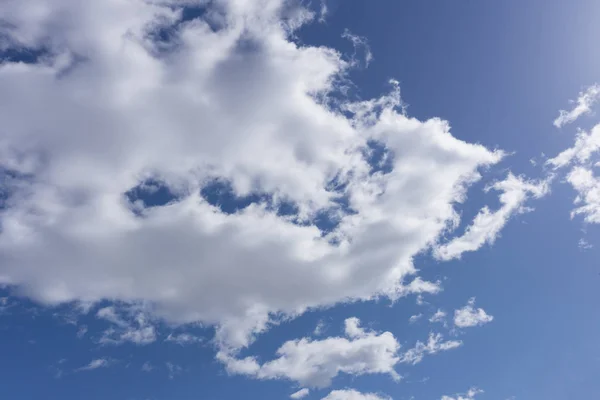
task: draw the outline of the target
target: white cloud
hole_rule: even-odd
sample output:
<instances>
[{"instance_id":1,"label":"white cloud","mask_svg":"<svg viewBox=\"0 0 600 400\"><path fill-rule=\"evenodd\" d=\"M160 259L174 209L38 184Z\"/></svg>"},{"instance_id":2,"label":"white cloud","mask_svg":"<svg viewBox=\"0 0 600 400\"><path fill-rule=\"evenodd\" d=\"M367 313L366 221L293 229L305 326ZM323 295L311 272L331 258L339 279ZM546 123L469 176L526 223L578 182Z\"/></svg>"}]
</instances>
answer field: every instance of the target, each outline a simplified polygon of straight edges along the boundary
<instances>
[{"instance_id":1,"label":"white cloud","mask_svg":"<svg viewBox=\"0 0 600 400\"><path fill-rule=\"evenodd\" d=\"M576 166L571 170L567 176L567 180L572 186L578 194L575 200L575 204L580 205L572 211L571 216L572 218L577 215L583 215L585 222L592 223L600 223L600 179L594 175L593 170L580 166Z\"/></svg>"},{"instance_id":2,"label":"white cloud","mask_svg":"<svg viewBox=\"0 0 600 400\"><path fill-rule=\"evenodd\" d=\"M493 316L489 315L481 308L475 308L475 298L471 298L468 302L466 306L455 311L454 316L454 323L456 327L462 328L478 326L491 322L494 318Z\"/></svg>"},{"instance_id":3,"label":"white cloud","mask_svg":"<svg viewBox=\"0 0 600 400\"><path fill-rule=\"evenodd\" d=\"M524 207L524 203L530 198L541 198L549 192L549 183L551 178L540 181L529 181L522 177L515 176L510 172L506 179L486 187L486 191L493 189L501 192L499 198L501 206L498 210L492 211L486 206L481 209L463 235L455 238L444 244L440 245L434 249L434 255L441 260L460 258L463 253L477 250L485 244L493 244L503 227L513 215L528 211L531 209Z\"/></svg>"},{"instance_id":4,"label":"white cloud","mask_svg":"<svg viewBox=\"0 0 600 400\"><path fill-rule=\"evenodd\" d=\"M102 344L112 344L117 345L126 342L131 342L140 345L144 345L149 344L155 341L157 336L154 326L150 324L146 315L142 312L133 307L126 310L129 314L130 321L119 316L115 308L111 306L102 308L97 312L96 316L106 320L113 324L113 327L106 329L98 342Z\"/></svg>"},{"instance_id":5,"label":"white cloud","mask_svg":"<svg viewBox=\"0 0 600 400\"><path fill-rule=\"evenodd\" d=\"M600 148L600 123L592 128L591 132L587 132L582 130L578 131L574 145L560 153L555 157L547 160L546 164L556 169L567 166L573 162L576 162L580 164L588 162L593 154L597 152Z\"/></svg>"},{"instance_id":6,"label":"white cloud","mask_svg":"<svg viewBox=\"0 0 600 400\"><path fill-rule=\"evenodd\" d=\"M319 320L313 332L313 335L318 336L322 335L325 331L327 328L327 326L323 320Z\"/></svg>"},{"instance_id":7,"label":"white cloud","mask_svg":"<svg viewBox=\"0 0 600 400\"><path fill-rule=\"evenodd\" d=\"M145 372L150 372L155 369L154 368L153 366L150 362L146 362L142 365L141 370Z\"/></svg>"},{"instance_id":8,"label":"white cloud","mask_svg":"<svg viewBox=\"0 0 600 400\"><path fill-rule=\"evenodd\" d=\"M180 334L169 334L165 341L175 343L181 346L202 342L202 338L192 335L188 333L182 333Z\"/></svg>"},{"instance_id":9,"label":"white cloud","mask_svg":"<svg viewBox=\"0 0 600 400\"><path fill-rule=\"evenodd\" d=\"M165 365L167 369L169 379L174 379L175 376L182 373L183 369L182 367L178 365L171 362L166 362Z\"/></svg>"},{"instance_id":10,"label":"white cloud","mask_svg":"<svg viewBox=\"0 0 600 400\"><path fill-rule=\"evenodd\" d=\"M593 172L593 168L598 166L598 162L594 162L594 157L600 149L600 124L596 124L592 129L590 133L580 130L577 135L573 146L564 150L555 157L547 161L547 165L549 165L556 169L570 166L571 168L566 176L566 180L573 188L578 193L574 203L578 206L571 213L572 218L578 215L582 215L585 222L592 223L600 223L600 181Z\"/></svg>"},{"instance_id":11,"label":"white cloud","mask_svg":"<svg viewBox=\"0 0 600 400\"><path fill-rule=\"evenodd\" d=\"M353 45L354 49L354 53L352 56L352 62L358 65L362 64L357 60L357 54L360 50L360 52L364 53L364 66L367 67L373 59L373 55L369 46L368 41L365 37L359 36L352 33L347 29L342 33L342 38L349 40Z\"/></svg>"},{"instance_id":12,"label":"white cloud","mask_svg":"<svg viewBox=\"0 0 600 400\"><path fill-rule=\"evenodd\" d=\"M319 15L318 21L321 23L324 23L329 13L329 10L326 1L328 0L321 0L320 8L319 11L318 15Z\"/></svg>"},{"instance_id":13,"label":"white cloud","mask_svg":"<svg viewBox=\"0 0 600 400\"><path fill-rule=\"evenodd\" d=\"M77 335L78 338L83 338L87 332L88 330L87 326L85 325L83 325L79 327L76 335Z\"/></svg>"},{"instance_id":14,"label":"white cloud","mask_svg":"<svg viewBox=\"0 0 600 400\"><path fill-rule=\"evenodd\" d=\"M600 85L596 85L589 86L584 92L580 92L574 108L569 111L564 110L560 110L559 115L554 121L554 125L559 128L565 125L573 122L581 116L585 114L589 114L591 112L591 108L597 101L600 96Z\"/></svg>"},{"instance_id":15,"label":"white cloud","mask_svg":"<svg viewBox=\"0 0 600 400\"><path fill-rule=\"evenodd\" d=\"M429 321L433 323L439 322L443 322L445 319L447 314L446 313L446 312L440 309L439 309L430 317Z\"/></svg>"},{"instance_id":16,"label":"white cloud","mask_svg":"<svg viewBox=\"0 0 600 400\"><path fill-rule=\"evenodd\" d=\"M593 248L593 245L589 243L586 239L582 238L578 241L578 248L584 251Z\"/></svg>"},{"instance_id":17,"label":"white cloud","mask_svg":"<svg viewBox=\"0 0 600 400\"><path fill-rule=\"evenodd\" d=\"M390 332L380 333L361 329L356 318L346 319L345 330L346 337L331 337L320 340L313 340L306 338L286 342L277 351L278 358L260 365L254 358L250 357L238 360L224 353L219 354L220 360L224 362L230 373L245 374L261 379L288 379L296 382L303 386L320 388L329 386L333 378L342 373L353 375L376 374L387 374L397 381L400 377L393 368L399 360L398 352L400 345Z\"/></svg>"},{"instance_id":18,"label":"white cloud","mask_svg":"<svg viewBox=\"0 0 600 400\"><path fill-rule=\"evenodd\" d=\"M290 395L290 398L295 400L304 398L305 397L310 393L310 390L307 388L303 388L299 390Z\"/></svg>"},{"instance_id":19,"label":"white cloud","mask_svg":"<svg viewBox=\"0 0 600 400\"><path fill-rule=\"evenodd\" d=\"M95 359L93 360L88 364L75 370L76 372L94 370L100 368L105 368L109 366L114 363L114 361L110 359L105 358L101 358L99 359Z\"/></svg>"},{"instance_id":20,"label":"white cloud","mask_svg":"<svg viewBox=\"0 0 600 400\"><path fill-rule=\"evenodd\" d=\"M343 390L335 390L330 392L326 397L322 398L322 400L391 400L390 396L383 396L378 394L372 393L364 393L357 391L353 389L347 389Z\"/></svg>"},{"instance_id":21,"label":"white cloud","mask_svg":"<svg viewBox=\"0 0 600 400\"><path fill-rule=\"evenodd\" d=\"M484 392L481 390L477 388L471 388L465 393L460 394L456 394L452 396L449 396L445 395L441 397L441 400L474 400L475 396Z\"/></svg>"},{"instance_id":22,"label":"white cloud","mask_svg":"<svg viewBox=\"0 0 600 400\"><path fill-rule=\"evenodd\" d=\"M345 320L345 332L348 337L354 339L364 337L368 334L360 325L360 321L357 317L352 317Z\"/></svg>"},{"instance_id":23,"label":"white cloud","mask_svg":"<svg viewBox=\"0 0 600 400\"><path fill-rule=\"evenodd\" d=\"M342 302L397 296L440 288L430 283L401 284L416 274L412 257L435 243L455 216L469 186L480 178L479 170L498 163L503 153L453 138L448 122L435 118L421 122L397 110L401 103L397 84L389 95L360 103L342 102L343 112L328 106L328 94L337 90L350 65L335 49L298 45L290 40L291 31L309 20L310 14L277 0L253 1L218 0L209 4L209 13L192 21L184 21L177 0L86 1L70 0L32 0L3 3L1 35L16 46L48 49L49 55L36 64L5 62L0 66L0 165L28 176L9 183L11 195L0 215L0 283L16 285L34 301L54 305L75 301L91 303L106 299L150 304L154 316L174 324L197 322L217 326L218 344L231 350L246 346L272 322L273 315L297 316L310 307L326 307ZM222 212L202 198L199 190L215 177L230 181L235 195L263 192L298 205L300 225L264 205L254 205L231 215ZM151 177L161 181L180 197L167 206L142 209L128 203L125 193ZM390 152L391 173L373 173L364 155L368 143L379 142ZM155 338L151 325L131 332L116 324L107 340L146 343ZM336 208L341 223L325 236L312 223L318 214ZM339 193L329 189L334 178L344 183L344 194L355 213L340 212ZM157 40L158 27L173 34L169 43Z\"/></svg>"},{"instance_id":24,"label":"white cloud","mask_svg":"<svg viewBox=\"0 0 600 400\"><path fill-rule=\"evenodd\" d=\"M421 319L423 315L421 312L420 314L412 315L409 319L409 323L411 324L415 323L420 319Z\"/></svg>"},{"instance_id":25,"label":"white cloud","mask_svg":"<svg viewBox=\"0 0 600 400\"><path fill-rule=\"evenodd\" d=\"M430 333L427 343L425 343L418 341L414 347L402 354L400 362L414 365L420 363L423 359L425 355L433 355L438 353L438 352L450 350L460 347L462 345L462 341L452 340L444 342L441 334L436 334Z\"/></svg>"}]
</instances>

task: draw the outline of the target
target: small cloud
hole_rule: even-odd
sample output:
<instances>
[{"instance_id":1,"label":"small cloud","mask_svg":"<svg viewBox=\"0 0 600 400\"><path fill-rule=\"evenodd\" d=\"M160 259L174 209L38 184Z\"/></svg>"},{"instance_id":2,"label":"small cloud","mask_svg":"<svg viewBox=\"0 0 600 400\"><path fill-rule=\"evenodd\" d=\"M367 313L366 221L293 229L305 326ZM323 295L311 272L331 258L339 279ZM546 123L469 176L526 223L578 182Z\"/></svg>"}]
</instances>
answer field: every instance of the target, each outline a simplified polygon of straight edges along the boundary
<instances>
[{"instance_id":1,"label":"small cloud","mask_svg":"<svg viewBox=\"0 0 600 400\"><path fill-rule=\"evenodd\" d=\"M414 365L421 362L425 355L433 355L443 351L451 350L459 347L462 345L462 341L451 340L444 342L441 334L430 333L427 343L424 343L418 340L414 347L406 351L400 358L400 362Z\"/></svg>"},{"instance_id":2,"label":"small cloud","mask_svg":"<svg viewBox=\"0 0 600 400\"><path fill-rule=\"evenodd\" d=\"M413 324L417 322L418 320L422 318L423 314L422 313L418 313L420 314L412 315L409 319L409 324Z\"/></svg>"},{"instance_id":3,"label":"small cloud","mask_svg":"<svg viewBox=\"0 0 600 400\"><path fill-rule=\"evenodd\" d=\"M445 318L446 318L447 314L446 312L440 309L439 309L429 318L429 322L433 323L444 322Z\"/></svg>"},{"instance_id":4,"label":"small cloud","mask_svg":"<svg viewBox=\"0 0 600 400\"><path fill-rule=\"evenodd\" d=\"M559 117L556 118L553 123L558 129L565 125L573 122L583 115L591 113L591 108L597 101L600 96L600 85L596 84L591 86L584 91L579 93L579 97L574 103L576 104L574 108L569 111L563 110L559 110Z\"/></svg>"},{"instance_id":5,"label":"small cloud","mask_svg":"<svg viewBox=\"0 0 600 400\"><path fill-rule=\"evenodd\" d=\"M361 327L358 318L349 318L345 320L344 336L334 337L328 337L321 340L316 340L306 337L294 340L290 340L281 345L276 352L277 358L260 364L255 357L250 356L239 359L232 355L222 351L217 354L217 359L225 364L226 370L232 374L239 374L255 377L259 379L288 379L298 383L301 387L322 388L329 386L334 378L341 373L356 376L371 374L387 374L397 382L402 378L394 369L395 365L399 362L398 352L400 345L391 332L378 332L365 329Z\"/></svg>"},{"instance_id":6,"label":"small cloud","mask_svg":"<svg viewBox=\"0 0 600 400\"><path fill-rule=\"evenodd\" d=\"M441 400L474 400L475 396L484 392L481 390L477 388L470 388L466 393L456 394L452 396L449 396L445 395L441 397Z\"/></svg>"},{"instance_id":7,"label":"small cloud","mask_svg":"<svg viewBox=\"0 0 600 400\"><path fill-rule=\"evenodd\" d=\"M83 338L87 332L88 330L87 326L85 325L81 325L83 326L80 326L77 332L77 338Z\"/></svg>"},{"instance_id":8,"label":"small cloud","mask_svg":"<svg viewBox=\"0 0 600 400\"><path fill-rule=\"evenodd\" d=\"M322 335L325 331L328 328L323 320L319 320L313 332L313 335L318 336Z\"/></svg>"},{"instance_id":9,"label":"small cloud","mask_svg":"<svg viewBox=\"0 0 600 400\"><path fill-rule=\"evenodd\" d=\"M310 390L307 388L303 388L290 395L290 398L295 400L304 398L305 397L310 393Z\"/></svg>"},{"instance_id":10,"label":"small cloud","mask_svg":"<svg viewBox=\"0 0 600 400\"><path fill-rule=\"evenodd\" d=\"M325 0L321 0L321 3L318 15L318 22L320 23L324 23L326 20L329 10Z\"/></svg>"},{"instance_id":11,"label":"small cloud","mask_svg":"<svg viewBox=\"0 0 600 400\"><path fill-rule=\"evenodd\" d=\"M582 238L581 238L578 243L578 248L583 251L593 248L593 245L588 242L587 241L586 239Z\"/></svg>"},{"instance_id":12,"label":"small cloud","mask_svg":"<svg viewBox=\"0 0 600 400\"><path fill-rule=\"evenodd\" d=\"M149 320L145 314L134 308L127 310L129 318L128 320L121 316L114 307L106 307L99 310L96 315L100 318L108 321L114 326L104 331L99 341L100 344L107 344L118 345L128 341L139 345L146 345L156 341L157 335L154 326L150 324Z\"/></svg>"},{"instance_id":13,"label":"small cloud","mask_svg":"<svg viewBox=\"0 0 600 400\"><path fill-rule=\"evenodd\" d=\"M164 340L167 342L172 342L181 346L197 343L202 342L202 338L186 333L182 333L177 335L171 334L167 335L169 336Z\"/></svg>"},{"instance_id":14,"label":"small cloud","mask_svg":"<svg viewBox=\"0 0 600 400\"><path fill-rule=\"evenodd\" d=\"M445 261L456 259L460 259L463 253L476 251L486 244L493 244L508 221L512 217L532 210L532 208L524 206L529 199L540 199L549 193L552 175L543 180L536 181L528 180L521 176L516 176L509 172L505 180L496 182L486 187L485 191L495 190L500 192L499 197L501 205L497 210L493 211L486 205L480 210L461 236L454 237L449 241L434 248L434 258Z\"/></svg>"},{"instance_id":15,"label":"small cloud","mask_svg":"<svg viewBox=\"0 0 600 400\"><path fill-rule=\"evenodd\" d=\"M150 372L154 369L153 365L149 362L146 362L142 365L141 370L145 372Z\"/></svg>"},{"instance_id":16,"label":"small cloud","mask_svg":"<svg viewBox=\"0 0 600 400\"><path fill-rule=\"evenodd\" d=\"M460 328L473 327L483 325L492 321L494 318L493 316L489 315L481 308L475 309L474 305L475 303L475 299L473 296L468 302L466 306L460 309L455 310L454 319L454 325Z\"/></svg>"},{"instance_id":17,"label":"small cloud","mask_svg":"<svg viewBox=\"0 0 600 400\"><path fill-rule=\"evenodd\" d=\"M105 358L101 358L99 359L95 359L93 360L88 364L82 367L75 369L75 372L86 371L94 370L100 368L106 368L115 362L113 360Z\"/></svg>"},{"instance_id":18,"label":"small cloud","mask_svg":"<svg viewBox=\"0 0 600 400\"><path fill-rule=\"evenodd\" d=\"M321 400L391 400L390 396L384 396L374 393L364 393L357 391L353 389L346 389L342 390L335 390L331 392L325 397Z\"/></svg>"},{"instance_id":19,"label":"small cloud","mask_svg":"<svg viewBox=\"0 0 600 400\"><path fill-rule=\"evenodd\" d=\"M170 362L166 362L165 366L166 365L168 372L169 379L173 379L176 375L180 374L183 370L183 368L176 364Z\"/></svg>"}]
</instances>

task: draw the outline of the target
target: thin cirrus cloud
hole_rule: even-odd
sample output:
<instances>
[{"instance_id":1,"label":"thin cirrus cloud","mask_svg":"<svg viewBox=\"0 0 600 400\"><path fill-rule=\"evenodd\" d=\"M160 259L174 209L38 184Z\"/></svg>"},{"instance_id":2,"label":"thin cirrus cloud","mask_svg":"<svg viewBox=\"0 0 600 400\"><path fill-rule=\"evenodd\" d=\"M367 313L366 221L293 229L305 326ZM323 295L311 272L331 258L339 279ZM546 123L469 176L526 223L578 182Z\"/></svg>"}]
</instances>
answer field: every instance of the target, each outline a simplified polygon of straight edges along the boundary
<instances>
[{"instance_id":1,"label":"thin cirrus cloud","mask_svg":"<svg viewBox=\"0 0 600 400\"><path fill-rule=\"evenodd\" d=\"M43 304L95 303L107 298L124 304L140 302L151 305L151 315L142 321L133 315L127 326L115 324L102 340L107 343L151 343L157 338L150 320L156 318L171 324L199 323L215 326L219 349L231 354L248 345L274 322L274 315L297 316L310 307L327 307L343 302L439 291L439 285L418 279L412 257L439 241L459 216L457 209L466 199L467 189L503 158L504 152L454 138L446 121L436 118L421 121L404 114L397 82L391 82L391 92L369 100L328 102L321 99L343 90L343 80L354 61L333 49L293 43L292 33L315 16L300 6L277 0L258 2L217 1L206 5L209 11L193 20L185 20L179 1L80 2L73 0L58 0L48 9L43 0L3 4L2 37L18 48L47 50L45 55L32 63L4 62L0 67L0 117L3 121L0 145L0 164L12 177L2 183L9 196L3 202L0 243L0 282L20 287L21 293ZM451 258L490 242L503 224L495 223L491 234L479 235L479 222L495 216L485 212L459 244L444 247L441 258ZM237 208L229 209L209 196L215 183L227 184ZM131 201L132 194L149 190L169 197L167 202ZM374 146L385 153L386 166L374 166L369 154ZM169 44L157 39L159 30L171 32ZM499 220L521 208L510 202ZM316 222L321 214L329 218L325 227ZM48 11L30 14L32 6Z\"/></svg>"}]
</instances>

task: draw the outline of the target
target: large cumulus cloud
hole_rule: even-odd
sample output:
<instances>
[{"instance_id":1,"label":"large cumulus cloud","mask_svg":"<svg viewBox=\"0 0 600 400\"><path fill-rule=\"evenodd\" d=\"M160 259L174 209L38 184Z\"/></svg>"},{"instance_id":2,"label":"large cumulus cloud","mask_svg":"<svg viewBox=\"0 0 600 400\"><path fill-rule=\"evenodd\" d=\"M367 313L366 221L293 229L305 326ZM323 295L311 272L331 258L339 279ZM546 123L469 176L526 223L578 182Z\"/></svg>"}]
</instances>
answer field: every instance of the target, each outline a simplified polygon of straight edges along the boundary
<instances>
[{"instance_id":1,"label":"large cumulus cloud","mask_svg":"<svg viewBox=\"0 0 600 400\"><path fill-rule=\"evenodd\" d=\"M415 271L412 256L436 243L459 218L454 206L465 200L466 188L480 178L479 171L500 161L503 153L453 138L448 123L439 119L420 121L401 112L399 90L393 81L390 93L370 101L352 102L332 98L353 63L332 48L297 45L291 38L293 31L313 17L310 11L284 0L148 1L15 0L2 3L1 47L41 54L35 62L4 61L0 66L0 160L5 194L0 215L0 282L13 285L24 294L47 304L107 299L150 304L155 315L173 323L200 322L216 325L219 342L229 350L245 346L277 315L295 316L308 308L380 296L396 297L412 291L436 291L436 286L419 280L407 285ZM230 213L207 201L200 190L215 179L229 182L235 197L256 193L268 194L269 199ZM141 210L127 199L126 193L152 177L176 195L170 204ZM373 146L385 153L389 168L374 170L368 153ZM323 213L336 217L329 230L318 229L314 220ZM277 211L285 204L293 204L293 214Z\"/></svg>"}]
</instances>

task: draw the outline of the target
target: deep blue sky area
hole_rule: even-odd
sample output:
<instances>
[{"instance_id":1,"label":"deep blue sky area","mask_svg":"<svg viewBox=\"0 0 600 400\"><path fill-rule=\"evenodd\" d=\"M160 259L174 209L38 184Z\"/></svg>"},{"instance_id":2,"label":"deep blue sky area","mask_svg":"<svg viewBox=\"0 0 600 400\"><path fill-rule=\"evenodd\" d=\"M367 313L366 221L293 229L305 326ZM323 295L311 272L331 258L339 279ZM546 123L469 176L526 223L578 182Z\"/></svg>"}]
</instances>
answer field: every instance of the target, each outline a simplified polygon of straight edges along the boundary
<instances>
[{"instance_id":1,"label":"deep blue sky area","mask_svg":"<svg viewBox=\"0 0 600 400\"><path fill-rule=\"evenodd\" d=\"M576 194L560 175L552 183L551 194L530 205L535 210L512 217L494 243L449 262L437 261L428 250L415 257L415 266L425 280L440 281L444 289L436 295L423 295L424 304L417 304L416 296L345 304L326 309L312 310L270 328L239 354L269 361L285 340L343 335L344 319L356 316L372 330L392 332L405 350L426 339L429 332L444 332L445 338L464 341L461 348L429 356L415 366L399 364L396 369L403 378L399 383L384 374L356 376L340 373L331 388L311 390L308 399L322 399L333 389L354 388L359 391L385 394L396 400L429 400L465 392L473 386L483 390L476 400L544 400L597 399L600 392L600 267L598 260L599 228L570 215ZM370 64L350 70L351 98L369 99L390 91L389 79L398 79L408 115L423 120L436 117L448 120L454 137L511 153L494 169L483 171L484 179L468 190L469 203L457 206L463 217L459 230L463 230L482 206L500 207L495 192L483 193L484 184L504 178L508 171L538 179L546 175L545 160L572 145L577 126L591 128L593 117L585 116L576 124L557 129L552 123L560 109L569 109L580 91L600 80L600 52L598 48L600 2L593 0L562 1L558 0L328 0L326 20L312 22L296 32L298 44L336 48L348 57L354 52L351 42L341 36L345 30L365 38L374 57ZM69 307L46 308L7 288L0 291L9 306L0 308L0 399L181 400L285 399L302 387L285 380L263 380L229 375L215 357L214 329L209 326L174 327L159 323L159 339L147 345L98 343L109 322L96 319L93 312L69 323ZM454 310L464 307L471 297L495 319L484 326L460 330L427 321L437 309L447 311L450 326ZM235 199L226 197L231 188L225 183L205 188L203 194L230 214L253 203L270 200L261 194ZM146 200L146 207L161 206L177 197L165 187L149 192L139 189L130 191L130 200ZM201 337L203 341L183 346L165 340L169 333L185 332ZM100 357L109 361L109 367L76 371ZM321 336L314 336L313 331L320 322L325 327ZM577 245L581 238L594 247L585 250ZM424 314L416 323L408 324L410 316ZM141 371L143 363L152 363L152 371ZM84 325L88 331L78 339L77 331Z\"/></svg>"}]
</instances>

